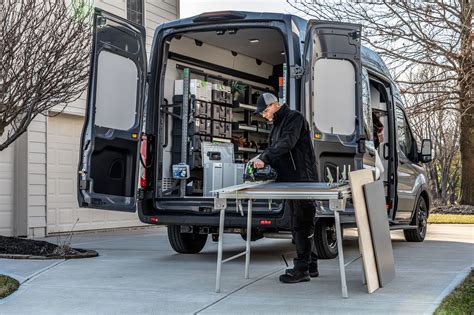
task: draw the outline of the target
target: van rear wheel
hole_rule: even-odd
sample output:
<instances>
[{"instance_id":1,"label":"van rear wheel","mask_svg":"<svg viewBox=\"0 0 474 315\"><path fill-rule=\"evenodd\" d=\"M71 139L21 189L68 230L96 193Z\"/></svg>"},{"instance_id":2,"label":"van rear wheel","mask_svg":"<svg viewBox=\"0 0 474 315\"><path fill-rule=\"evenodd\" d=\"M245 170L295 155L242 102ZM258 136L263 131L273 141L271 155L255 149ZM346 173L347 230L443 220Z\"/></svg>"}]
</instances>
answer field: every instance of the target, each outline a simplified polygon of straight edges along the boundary
<instances>
[{"instance_id":1,"label":"van rear wheel","mask_svg":"<svg viewBox=\"0 0 474 315\"><path fill-rule=\"evenodd\" d=\"M314 242L319 259L331 259L336 258L338 254L337 243L336 231L335 224L333 220L323 219L319 219L315 225Z\"/></svg>"},{"instance_id":2,"label":"van rear wheel","mask_svg":"<svg viewBox=\"0 0 474 315\"><path fill-rule=\"evenodd\" d=\"M188 233L181 233L181 226L177 225L169 225L168 228L168 238L171 246L177 253L186 254L195 254L200 252L204 247L207 241L208 234Z\"/></svg>"}]
</instances>

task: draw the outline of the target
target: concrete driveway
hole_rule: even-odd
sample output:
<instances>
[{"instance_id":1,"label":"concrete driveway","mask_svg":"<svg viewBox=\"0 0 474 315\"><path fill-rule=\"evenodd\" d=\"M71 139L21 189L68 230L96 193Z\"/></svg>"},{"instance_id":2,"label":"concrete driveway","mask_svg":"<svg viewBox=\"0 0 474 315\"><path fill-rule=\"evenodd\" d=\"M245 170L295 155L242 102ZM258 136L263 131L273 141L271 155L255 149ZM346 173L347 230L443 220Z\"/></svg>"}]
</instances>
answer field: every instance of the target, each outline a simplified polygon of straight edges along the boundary
<instances>
[{"instance_id":1,"label":"concrete driveway","mask_svg":"<svg viewBox=\"0 0 474 315\"><path fill-rule=\"evenodd\" d=\"M401 232L392 232L396 269L396 278L386 286L369 295L361 282L361 266L356 262L347 269L349 299L341 299L338 264L337 259L320 261L320 277L303 284L279 284L278 277L286 267L281 256L282 252L289 259L293 254L293 246L289 240L260 240L252 244L251 279L244 279L244 258L223 265L222 293L214 293L217 244L210 240L200 255L179 255L172 250L167 239L166 228L151 228L138 230L83 234L74 236L74 246L98 250L101 255L96 258L62 261L0 260L0 272L13 276L22 282L20 290L0 302L0 314L194 314L351 314L384 313L431 314L442 299L463 279L474 263L474 225L430 225L425 243L406 243ZM225 258L244 249L245 243L238 235L226 235L224 240ZM346 261L357 254L357 238L349 230L345 236L344 246ZM46 239L54 243L55 237Z\"/></svg>"}]
</instances>

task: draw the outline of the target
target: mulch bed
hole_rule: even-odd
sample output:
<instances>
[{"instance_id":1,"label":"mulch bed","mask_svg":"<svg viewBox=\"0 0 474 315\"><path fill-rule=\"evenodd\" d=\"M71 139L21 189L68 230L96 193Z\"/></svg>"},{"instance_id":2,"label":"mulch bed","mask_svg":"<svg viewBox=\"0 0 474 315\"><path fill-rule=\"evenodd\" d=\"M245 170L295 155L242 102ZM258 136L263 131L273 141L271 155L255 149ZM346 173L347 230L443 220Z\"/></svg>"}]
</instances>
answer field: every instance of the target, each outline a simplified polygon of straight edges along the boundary
<instances>
[{"instance_id":1,"label":"mulch bed","mask_svg":"<svg viewBox=\"0 0 474 315\"><path fill-rule=\"evenodd\" d=\"M11 237L0 236L0 258L29 259L62 259L85 258L98 256L97 252L93 250L88 250L73 248L66 246L59 246L45 241L41 241Z\"/></svg>"},{"instance_id":2,"label":"mulch bed","mask_svg":"<svg viewBox=\"0 0 474 315\"><path fill-rule=\"evenodd\" d=\"M437 214L453 214L470 215L474 215L474 206L466 205L449 205L445 206L439 206L432 209L430 213Z\"/></svg>"}]
</instances>

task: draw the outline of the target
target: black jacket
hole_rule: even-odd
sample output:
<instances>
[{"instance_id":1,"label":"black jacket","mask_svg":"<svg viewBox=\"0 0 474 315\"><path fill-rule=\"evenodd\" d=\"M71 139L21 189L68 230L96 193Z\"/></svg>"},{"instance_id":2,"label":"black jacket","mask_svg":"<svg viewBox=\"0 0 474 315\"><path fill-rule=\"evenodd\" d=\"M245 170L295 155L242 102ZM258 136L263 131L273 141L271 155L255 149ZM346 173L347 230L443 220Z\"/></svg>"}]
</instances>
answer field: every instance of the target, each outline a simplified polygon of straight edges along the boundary
<instances>
[{"instance_id":1,"label":"black jacket","mask_svg":"<svg viewBox=\"0 0 474 315\"><path fill-rule=\"evenodd\" d=\"M261 160L267 164L270 164L278 173L277 181L284 182L302 182L317 181L317 176L315 156L308 123L304 117L300 112L290 109L287 105L283 105L275 114L273 120L273 126L269 138L269 147L261 154Z\"/></svg>"}]
</instances>

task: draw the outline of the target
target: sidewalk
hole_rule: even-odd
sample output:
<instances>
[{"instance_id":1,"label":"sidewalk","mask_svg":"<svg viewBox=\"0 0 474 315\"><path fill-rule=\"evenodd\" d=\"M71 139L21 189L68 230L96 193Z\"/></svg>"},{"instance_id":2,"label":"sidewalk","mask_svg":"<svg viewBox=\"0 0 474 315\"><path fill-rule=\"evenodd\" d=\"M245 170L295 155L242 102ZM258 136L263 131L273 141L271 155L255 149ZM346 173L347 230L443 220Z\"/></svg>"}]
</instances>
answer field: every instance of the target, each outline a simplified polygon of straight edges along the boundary
<instances>
[{"instance_id":1,"label":"sidewalk","mask_svg":"<svg viewBox=\"0 0 474 315\"><path fill-rule=\"evenodd\" d=\"M252 243L252 254L250 270L251 280L244 279L244 258L224 264L222 278L222 293L214 293L217 244L208 239L208 243L202 253L197 255L179 255L172 250L168 242L165 228L155 228L140 230L82 234L74 237L74 246L97 250L101 256L94 258L63 261L59 260L12 260L0 259L0 272L14 277L23 283L18 292L0 302L0 314L194 314L363 314L372 313L401 314L431 314L442 299L467 274L474 262L474 225L429 225L427 238L424 243L408 243L404 241L402 232L392 232L396 269L396 278L386 286L369 295L361 282L361 267L359 263L352 264L347 270L349 299L342 299L341 294L337 259L320 261L320 277L303 284L279 284L278 277L286 267L280 254L290 260L293 254L293 246L289 240L274 240L264 239ZM228 257L245 249L245 242L238 235L224 235L224 256ZM346 261L357 254L357 241L352 231L347 231L344 243ZM57 238L49 238L53 243Z\"/></svg>"}]
</instances>

